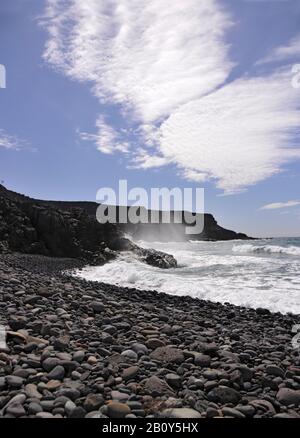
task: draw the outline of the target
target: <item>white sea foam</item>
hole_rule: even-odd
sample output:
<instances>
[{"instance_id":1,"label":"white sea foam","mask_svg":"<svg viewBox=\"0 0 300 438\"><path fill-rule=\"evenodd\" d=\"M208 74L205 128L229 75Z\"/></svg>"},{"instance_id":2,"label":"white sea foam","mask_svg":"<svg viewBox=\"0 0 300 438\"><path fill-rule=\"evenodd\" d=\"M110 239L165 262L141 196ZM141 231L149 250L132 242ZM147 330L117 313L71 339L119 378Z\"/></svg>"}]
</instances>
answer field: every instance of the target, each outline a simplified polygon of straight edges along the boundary
<instances>
[{"instance_id":1,"label":"white sea foam","mask_svg":"<svg viewBox=\"0 0 300 438\"><path fill-rule=\"evenodd\" d=\"M87 267L77 272L77 276L93 281L97 281L132 288L147 290L155 290L174 295L187 295L197 298L219 302L228 302L237 305L255 308L263 307L275 312L279 311L283 313L291 312L300 315L300 261L297 251L293 252L293 248L300 249L295 246L272 245L262 241L258 241L253 244L238 244L231 242L167 243L151 244L140 242L145 247L154 247L159 250L175 255L179 265L178 269L163 270L144 264L129 253L124 253L117 259L103 266L95 267ZM278 251L278 248L291 249L291 254ZM261 247L261 251L251 251L256 247ZM264 250L269 246L273 248L269 251ZM273 256L278 253L278 257Z\"/></svg>"},{"instance_id":2,"label":"white sea foam","mask_svg":"<svg viewBox=\"0 0 300 438\"><path fill-rule=\"evenodd\" d=\"M234 245L232 250L234 251L232 252L247 253L256 253L261 254L265 253L270 254L283 254L295 256L300 256L300 247L292 246L285 247L274 245L263 245L263 246L247 244L242 244L244 245Z\"/></svg>"}]
</instances>

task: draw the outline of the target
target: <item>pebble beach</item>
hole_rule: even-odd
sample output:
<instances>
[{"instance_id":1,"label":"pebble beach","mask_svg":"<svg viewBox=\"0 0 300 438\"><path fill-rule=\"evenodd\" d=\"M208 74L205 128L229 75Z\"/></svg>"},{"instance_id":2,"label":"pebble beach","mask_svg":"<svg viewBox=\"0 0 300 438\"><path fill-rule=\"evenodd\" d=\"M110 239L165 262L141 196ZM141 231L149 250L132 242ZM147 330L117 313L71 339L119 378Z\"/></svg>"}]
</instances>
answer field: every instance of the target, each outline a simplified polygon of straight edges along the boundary
<instances>
[{"instance_id":1,"label":"pebble beach","mask_svg":"<svg viewBox=\"0 0 300 438\"><path fill-rule=\"evenodd\" d=\"M81 262L71 259L58 259L39 256L7 253L0 256L0 323L5 331L5 342L0 343L0 416L8 418L24 417L45 418L215 418L223 417L240 418L272 417L277 418L300 418L300 352L295 346L293 327L300 322L299 315L273 313L265 309L249 309L227 304L219 304L183 296L173 296L162 293L125 288L78 279L71 275L72 269L83 267Z\"/></svg>"}]
</instances>

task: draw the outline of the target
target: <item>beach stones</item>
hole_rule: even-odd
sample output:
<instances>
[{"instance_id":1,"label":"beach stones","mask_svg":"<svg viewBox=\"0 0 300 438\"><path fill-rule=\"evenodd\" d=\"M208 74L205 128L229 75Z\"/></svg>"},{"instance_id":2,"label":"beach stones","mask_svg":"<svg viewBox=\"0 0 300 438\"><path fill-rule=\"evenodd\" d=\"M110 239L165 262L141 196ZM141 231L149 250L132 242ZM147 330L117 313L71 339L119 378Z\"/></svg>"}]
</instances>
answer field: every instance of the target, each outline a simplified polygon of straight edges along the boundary
<instances>
[{"instance_id":1,"label":"beach stones","mask_svg":"<svg viewBox=\"0 0 300 438\"><path fill-rule=\"evenodd\" d=\"M54 344L54 348L55 350L63 352L64 351L67 349L70 341L70 337L66 335L64 336L62 336L56 339L55 338Z\"/></svg>"},{"instance_id":2,"label":"beach stones","mask_svg":"<svg viewBox=\"0 0 300 438\"><path fill-rule=\"evenodd\" d=\"M172 388L176 388L178 389L180 388L182 384L182 380L180 376L176 374L172 373L170 373L165 376L166 383L167 382Z\"/></svg>"},{"instance_id":3,"label":"beach stones","mask_svg":"<svg viewBox=\"0 0 300 438\"><path fill-rule=\"evenodd\" d=\"M82 363L85 357L85 351L78 351L74 352L73 356L73 360L79 363Z\"/></svg>"},{"instance_id":4,"label":"beach stones","mask_svg":"<svg viewBox=\"0 0 300 438\"><path fill-rule=\"evenodd\" d=\"M46 358L42 363L42 366L45 371L49 372L53 369L60 364L60 360L58 358L54 357L48 357L50 358Z\"/></svg>"},{"instance_id":5,"label":"beach stones","mask_svg":"<svg viewBox=\"0 0 300 438\"><path fill-rule=\"evenodd\" d=\"M93 301L90 305L91 309L95 312L93 313L100 314L103 310L104 312L105 307L101 301Z\"/></svg>"},{"instance_id":6,"label":"beach stones","mask_svg":"<svg viewBox=\"0 0 300 438\"><path fill-rule=\"evenodd\" d=\"M8 414L14 417L18 418L26 415L26 412L23 406L24 405L18 404L15 404L8 406L6 410L6 414Z\"/></svg>"},{"instance_id":7,"label":"beach stones","mask_svg":"<svg viewBox=\"0 0 300 438\"><path fill-rule=\"evenodd\" d=\"M123 418L131 413L131 410L128 405L124 404L125 403L114 402L110 402L107 407L107 415L111 418Z\"/></svg>"},{"instance_id":8,"label":"beach stones","mask_svg":"<svg viewBox=\"0 0 300 438\"><path fill-rule=\"evenodd\" d=\"M224 386L220 386L211 390L208 394L208 399L213 402L220 403L224 404L231 403L235 405L240 401L241 397L241 395L235 389L228 387Z\"/></svg>"},{"instance_id":9,"label":"beach stones","mask_svg":"<svg viewBox=\"0 0 300 438\"><path fill-rule=\"evenodd\" d=\"M16 331L22 329L26 327L27 323L27 318L24 316L14 316L9 319L8 323L12 330Z\"/></svg>"},{"instance_id":10,"label":"beach stones","mask_svg":"<svg viewBox=\"0 0 300 438\"><path fill-rule=\"evenodd\" d=\"M211 363L211 357L208 355L203 354L199 353L194 353L194 361L195 365L197 365L201 367L209 367Z\"/></svg>"},{"instance_id":11,"label":"beach stones","mask_svg":"<svg viewBox=\"0 0 300 438\"><path fill-rule=\"evenodd\" d=\"M6 377L6 384L12 389L16 389L21 388L24 382L24 379L20 377L12 375L10 375Z\"/></svg>"},{"instance_id":12,"label":"beach stones","mask_svg":"<svg viewBox=\"0 0 300 438\"><path fill-rule=\"evenodd\" d=\"M239 418L239 419L246 418L246 416L241 412L239 410L227 407L223 407L225 408L222 408L222 413L224 417Z\"/></svg>"},{"instance_id":13,"label":"beach stones","mask_svg":"<svg viewBox=\"0 0 300 438\"><path fill-rule=\"evenodd\" d=\"M63 379L65 375L65 368L60 365L58 365L50 371L47 376L49 380L63 380Z\"/></svg>"},{"instance_id":14,"label":"beach stones","mask_svg":"<svg viewBox=\"0 0 300 438\"><path fill-rule=\"evenodd\" d=\"M123 357L133 361L136 361L138 358L138 356L136 352L132 350L128 350L130 349L123 351L121 354Z\"/></svg>"},{"instance_id":15,"label":"beach stones","mask_svg":"<svg viewBox=\"0 0 300 438\"><path fill-rule=\"evenodd\" d=\"M189 408L175 408L173 409L168 409L164 410L161 414L161 416L166 418L183 419L193 419L193 418L197 419L201 418L201 414L197 411L193 409Z\"/></svg>"},{"instance_id":16,"label":"beach stones","mask_svg":"<svg viewBox=\"0 0 300 438\"><path fill-rule=\"evenodd\" d=\"M51 392L53 392L60 388L61 384L61 381L57 380L49 380L45 385L45 389L46 389ZM60 380L62 380L61 378Z\"/></svg>"},{"instance_id":17,"label":"beach stones","mask_svg":"<svg viewBox=\"0 0 300 438\"><path fill-rule=\"evenodd\" d=\"M282 404L286 406L292 405L299 406L300 404L300 390L295 390L288 388L281 388L278 392L276 396L277 400Z\"/></svg>"},{"instance_id":18,"label":"beach stones","mask_svg":"<svg viewBox=\"0 0 300 438\"><path fill-rule=\"evenodd\" d=\"M133 378L137 375L139 371L139 367L137 366L133 366L128 368L127 368L123 370L122 377L125 381L129 380Z\"/></svg>"},{"instance_id":19,"label":"beach stones","mask_svg":"<svg viewBox=\"0 0 300 438\"><path fill-rule=\"evenodd\" d=\"M38 258L32 272L31 268L34 258L22 259L22 266L15 255L10 255L9 263L5 263L5 257L0 257L0 317L25 326L17 331L9 330L7 334L7 352L0 351L0 404L3 417L68 418L141 418L147 417L184 418L261 418L292 418L300 416L300 374L299 357L291 344L291 327L299 321L297 315L265 314L260 315L254 310L198 300L187 297L158 294L154 291L126 290L114 286L98 284L69 277L67 281L53 271L52 264L66 262ZM48 299L36 293L40 286L52 292ZM93 302L101 303L95 312L91 306ZM23 265L30 263L30 267L25 273Z\"/></svg>"},{"instance_id":20,"label":"beach stones","mask_svg":"<svg viewBox=\"0 0 300 438\"><path fill-rule=\"evenodd\" d=\"M132 350L138 354L144 354L144 355L148 353L148 347L147 349L146 345L139 343L135 343L131 346L131 350Z\"/></svg>"},{"instance_id":21,"label":"beach stones","mask_svg":"<svg viewBox=\"0 0 300 438\"><path fill-rule=\"evenodd\" d=\"M111 398L114 400L122 402L126 402L129 398L129 394L120 391L114 390L115 391L111 391Z\"/></svg>"},{"instance_id":22,"label":"beach stones","mask_svg":"<svg viewBox=\"0 0 300 438\"><path fill-rule=\"evenodd\" d=\"M283 369L278 366L274 365L270 365L266 367L266 373L270 375L281 377L283 377L285 373Z\"/></svg>"},{"instance_id":23,"label":"beach stones","mask_svg":"<svg viewBox=\"0 0 300 438\"><path fill-rule=\"evenodd\" d=\"M102 395L100 394L89 394L86 398L83 405L84 409L88 412L95 411L99 409L104 403L104 400Z\"/></svg>"},{"instance_id":24,"label":"beach stones","mask_svg":"<svg viewBox=\"0 0 300 438\"><path fill-rule=\"evenodd\" d=\"M38 391L37 386L34 384L27 384L25 387L25 392L27 396L27 397L36 399L40 399L42 398L42 394Z\"/></svg>"},{"instance_id":25,"label":"beach stones","mask_svg":"<svg viewBox=\"0 0 300 438\"><path fill-rule=\"evenodd\" d=\"M31 415L36 415L38 413L43 411L43 409L40 404L35 402L31 402L28 406L28 414Z\"/></svg>"},{"instance_id":26,"label":"beach stones","mask_svg":"<svg viewBox=\"0 0 300 438\"><path fill-rule=\"evenodd\" d=\"M150 338L146 343L147 348L152 349L150 350L155 349L159 347L161 347L165 345L164 341L161 340L156 338Z\"/></svg>"},{"instance_id":27,"label":"beach stones","mask_svg":"<svg viewBox=\"0 0 300 438\"><path fill-rule=\"evenodd\" d=\"M169 395L173 395L174 393L172 389L167 383L156 376L151 376L145 383L144 387L147 392L153 396Z\"/></svg>"},{"instance_id":28,"label":"beach stones","mask_svg":"<svg viewBox=\"0 0 300 438\"><path fill-rule=\"evenodd\" d=\"M52 295L52 291L48 289L48 288L44 286L41 286L37 288L36 293L36 294L46 298L50 297Z\"/></svg>"},{"instance_id":29,"label":"beach stones","mask_svg":"<svg viewBox=\"0 0 300 438\"><path fill-rule=\"evenodd\" d=\"M164 346L166 347L160 347L156 348L153 352L150 353L150 358L158 362L167 363L175 363L179 364L183 362L184 362L185 358L183 352L180 350L176 348L170 347Z\"/></svg>"}]
</instances>

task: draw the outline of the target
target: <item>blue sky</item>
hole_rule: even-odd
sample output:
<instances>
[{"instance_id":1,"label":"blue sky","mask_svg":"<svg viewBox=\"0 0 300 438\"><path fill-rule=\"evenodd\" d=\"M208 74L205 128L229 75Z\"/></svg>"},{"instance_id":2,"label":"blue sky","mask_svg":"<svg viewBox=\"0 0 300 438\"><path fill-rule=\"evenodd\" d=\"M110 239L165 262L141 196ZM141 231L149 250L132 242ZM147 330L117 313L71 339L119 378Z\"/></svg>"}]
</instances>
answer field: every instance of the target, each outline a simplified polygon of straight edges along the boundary
<instances>
[{"instance_id":1,"label":"blue sky","mask_svg":"<svg viewBox=\"0 0 300 438\"><path fill-rule=\"evenodd\" d=\"M205 211L213 213L221 225L257 236L300 235L300 158L299 137L300 115L300 89L292 87L292 67L300 62L300 1L189 0L185 1L73 0L2 0L0 7L0 63L6 67L7 87L0 90L0 178L11 189L39 198L81 200L95 200L97 190L102 186L117 187L119 179L127 179L130 187L205 187Z\"/></svg>"}]
</instances>

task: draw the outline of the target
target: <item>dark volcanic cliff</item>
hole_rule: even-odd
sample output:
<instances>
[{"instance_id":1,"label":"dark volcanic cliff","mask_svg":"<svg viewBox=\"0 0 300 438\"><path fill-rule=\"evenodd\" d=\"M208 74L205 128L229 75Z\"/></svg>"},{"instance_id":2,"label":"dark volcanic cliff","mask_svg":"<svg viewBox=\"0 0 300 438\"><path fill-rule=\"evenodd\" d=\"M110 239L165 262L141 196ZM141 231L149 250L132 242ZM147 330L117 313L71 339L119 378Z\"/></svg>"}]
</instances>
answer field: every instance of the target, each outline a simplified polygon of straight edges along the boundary
<instances>
[{"instance_id":1,"label":"dark volcanic cliff","mask_svg":"<svg viewBox=\"0 0 300 438\"><path fill-rule=\"evenodd\" d=\"M209 240L247 239L246 234L238 234L232 231L224 229L218 225L212 215L206 214L204 220L204 229L201 234L188 236L185 235L185 225L179 224L141 224L133 225L99 224L96 219L96 212L98 204L91 202L72 202L35 200L8 190L0 184L0 247L15 251L61 257L69 257L80 258L98 263L107 261L116 255L116 251L125 250L133 251L148 263L155 264L162 255L151 253L147 253L122 237L125 232L131 234L134 239L143 239L151 241L177 241L189 239ZM167 267L170 261L168 258L160 267Z\"/></svg>"},{"instance_id":2,"label":"dark volcanic cliff","mask_svg":"<svg viewBox=\"0 0 300 438\"><path fill-rule=\"evenodd\" d=\"M112 223L101 227L94 218L86 213L83 209L73 207L68 210L62 210L41 201L37 201L7 190L0 185L0 242L11 250L21 252L61 257L69 257L87 259L98 254L101 260L102 249L108 247L110 242L121 237L120 231ZM105 255L108 256L108 250Z\"/></svg>"},{"instance_id":3,"label":"dark volcanic cliff","mask_svg":"<svg viewBox=\"0 0 300 438\"><path fill-rule=\"evenodd\" d=\"M51 202L32 199L8 190L0 185L0 252L8 250L32 254L38 254L55 257L77 258L89 263L102 264L116 257L119 251L131 251L143 262L163 269L176 267L177 263L173 256L158 251L145 249L139 247L127 239L123 237L123 232L117 224L99 224L96 219L96 212L97 204L81 202Z\"/></svg>"}]
</instances>

